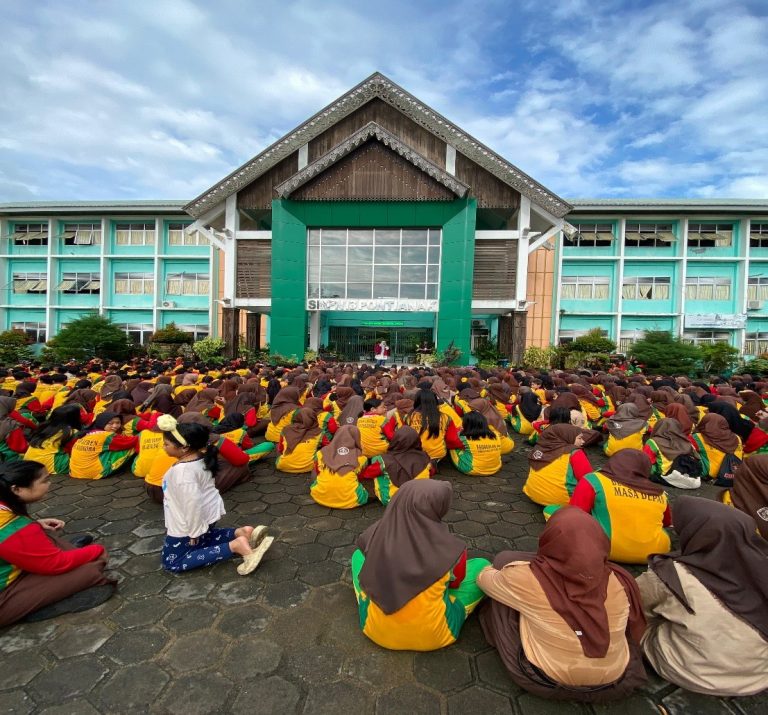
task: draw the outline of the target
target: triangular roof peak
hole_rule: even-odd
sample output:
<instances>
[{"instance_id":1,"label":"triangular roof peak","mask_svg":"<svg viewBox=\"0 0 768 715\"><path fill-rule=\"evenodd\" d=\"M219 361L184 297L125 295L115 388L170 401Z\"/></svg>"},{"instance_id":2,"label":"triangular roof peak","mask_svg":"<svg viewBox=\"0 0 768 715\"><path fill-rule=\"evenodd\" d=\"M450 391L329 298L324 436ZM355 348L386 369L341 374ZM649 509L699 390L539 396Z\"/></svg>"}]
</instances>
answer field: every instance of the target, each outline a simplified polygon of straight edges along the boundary
<instances>
[{"instance_id":1,"label":"triangular roof peak","mask_svg":"<svg viewBox=\"0 0 768 715\"><path fill-rule=\"evenodd\" d=\"M379 72L375 72L367 78L186 205L184 209L196 218L252 182L279 162L354 111L374 98L378 98L390 105L450 145L496 177L557 217L562 218L571 210L571 206L525 173Z\"/></svg>"}]
</instances>

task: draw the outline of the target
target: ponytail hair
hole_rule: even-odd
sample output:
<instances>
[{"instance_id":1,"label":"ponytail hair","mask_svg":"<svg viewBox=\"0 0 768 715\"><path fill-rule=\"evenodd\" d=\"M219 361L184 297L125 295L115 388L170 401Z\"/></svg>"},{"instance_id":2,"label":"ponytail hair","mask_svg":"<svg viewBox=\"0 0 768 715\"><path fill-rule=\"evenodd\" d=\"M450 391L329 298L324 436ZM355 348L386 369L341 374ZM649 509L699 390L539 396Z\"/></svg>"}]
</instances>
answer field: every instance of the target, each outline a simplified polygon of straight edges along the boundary
<instances>
[{"instance_id":1,"label":"ponytail hair","mask_svg":"<svg viewBox=\"0 0 768 715\"><path fill-rule=\"evenodd\" d=\"M14 514L27 517L29 516L27 504L21 500L11 487L30 487L35 481L47 472L45 466L39 462L28 460L20 460L13 462L0 463L0 499Z\"/></svg>"}]
</instances>

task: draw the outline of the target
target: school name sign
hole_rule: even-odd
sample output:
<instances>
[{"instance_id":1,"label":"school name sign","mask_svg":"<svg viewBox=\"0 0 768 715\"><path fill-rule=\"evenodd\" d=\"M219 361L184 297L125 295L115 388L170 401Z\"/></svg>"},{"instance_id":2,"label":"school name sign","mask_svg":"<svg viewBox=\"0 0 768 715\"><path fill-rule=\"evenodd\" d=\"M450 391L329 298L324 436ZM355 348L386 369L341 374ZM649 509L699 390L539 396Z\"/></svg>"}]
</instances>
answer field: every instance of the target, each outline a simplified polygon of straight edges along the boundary
<instances>
[{"instance_id":1,"label":"school name sign","mask_svg":"<svg viewBox=\"0 0 768 715\"><path fill-rule=\"evenodd\" d=\"M395 298L371 299L360 299L312 298L307 300L307 310L312 311L328 310L333 311L364 311L387 312L438 312L438 300L399 299Z\"/></svg>"}]
</instances>

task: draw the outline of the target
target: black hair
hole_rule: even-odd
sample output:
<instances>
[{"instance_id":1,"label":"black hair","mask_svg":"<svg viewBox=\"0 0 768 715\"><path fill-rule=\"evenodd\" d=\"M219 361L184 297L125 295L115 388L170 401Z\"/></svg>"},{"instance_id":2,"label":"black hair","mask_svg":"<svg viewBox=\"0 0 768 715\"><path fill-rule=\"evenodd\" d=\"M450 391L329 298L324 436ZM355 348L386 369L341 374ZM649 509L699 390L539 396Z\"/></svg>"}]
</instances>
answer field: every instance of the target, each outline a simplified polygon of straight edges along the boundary
<instances>
[{"instance_id":1,"label":"black hair","mask_svg":"<svg viewBox=\"0 0 768 715\"><path fill-rule=\"evenodd\" d=\"M47 374L41 374L38 378L40 382L44 384L51 385L53 384L53 379L51 375Z\"/></svg>"},{"instance_id":2,"label":"black hair","mask_svg":"<svg viewBox=\"0 0 768 715\"><path fill-rule=\"evenodd\" d=\"M549 424L571 424L571 409L566 407L556 407L554 408L550 408L549 415Z\"/></svg>"},{"instance_id":3,"label":"black hair","mask_svg":"<svg viewBox=\"0 0 768 715\"><path fill-rule=\"evenodd\" d=\"M30 439L29 444L36 449L42 447L44 442L58 434L62 434L59 446L61 450L71 437L82 429L81 411L79 405L71 404L61 406L53 410L47 420L39 426Z\"/></svg>"},{"instance_id":4,"label":"black hair","mask_svg":"<svg viewBox=\"0 0 768 715\"><path fill-rule=\"evenodd\" d=\"M15 493L11 487L15 486L24 488L29 487L38 479L46 473L46 467L39 462L28 460L20 460L13 462L0 463L0 500L15 514L29 517L27 505Z\"/></svg>"},{"instance_id":5,"label":"black hair","mask_svg":"<svg viewBox=\"0 0 768 715\"><path fill-rule=\"evenodd\" d=\"M436 395L429 390L420 390L417 394L414 400L414 412L419 412L421 416L420 434L426 429L430 437L438 437L440 433L441 419L442 414L439 410Z\"/></svg>"},{"instance_id":6,"label":"black hair","mask_svg":"<svg viewBox=\"0 0 768 715\"><path fill-rule=\"evenodd\" d=\"M488 422L485 416L479 412L473 410L464 414L462 421L462 434L468 439L474 440L484 438L497 438L495 433L489 427Z\"/></svg>"},{"instance_id":7,"label":"black hair","mask_svg":"<svg viewBox=\"0 0 768 715\"><path fill-rule=\"evenodd\" d=\"M54 384L63 384L67 382L67 375L58 372L53 374L51 378Z\"/></svg>"},{"instance_id":8,"label":"black hair","mask_svg":"<svg viewBox=\"0 0 768 715\"><path fill-rule=\"evenodd\" d=\"M268 404L271 406L275 398L282 388L280 381L275 378L269 380L267 387Z\"/></svg>"},{"instance_id":9,"label":"black hair","mask_svg":"<svg viewBox=\"0 0 768 715\"><path fill-rule=\"evenodd\" d=\"M378 407L382 404L382 400L377 398L372 398L365 400L363 406L365 411L369 411Z\"/></svg>"},{"instance_id":10,"label":"black hair","mask_svg":"<svg viewBox=\"0 0 768 715\"><path fill-rule=\"evenodd\" d=\"M312 393L314 397L320 397L324 396L329 393L332 389L332 385L329 380L320 377L314 385L312 389Z\"/></svg>"},{"instance_id":11,"label":"black hair","mask_svg":"<svg viewBox=\"0 0 768 715\"><path fill-rule=\"evenodd\" d=\"M361 382L359 378L354 378L350 381L350 385L349 385L356 395L360 396L364 396L364 391Z\"/></svg>"},{"instance_id":12,"label":"black hair","mask_svg":"<svg viewBox=\"0 0 768 715\"><path fill-rule=\"evenodd\" d=\"M218 449L214 444L210 443L210 437L211 431L208 427L195 423L182 423L176 425L176 430L186 442L186 445L181 443L174 435L172 431L164 432L164 437L175 444L180 447L188 446L191 449L199 452L205 450L203 457L203 463L206 469L210 471L213 477L218 469Z\"/></svg>"}]
</instances>

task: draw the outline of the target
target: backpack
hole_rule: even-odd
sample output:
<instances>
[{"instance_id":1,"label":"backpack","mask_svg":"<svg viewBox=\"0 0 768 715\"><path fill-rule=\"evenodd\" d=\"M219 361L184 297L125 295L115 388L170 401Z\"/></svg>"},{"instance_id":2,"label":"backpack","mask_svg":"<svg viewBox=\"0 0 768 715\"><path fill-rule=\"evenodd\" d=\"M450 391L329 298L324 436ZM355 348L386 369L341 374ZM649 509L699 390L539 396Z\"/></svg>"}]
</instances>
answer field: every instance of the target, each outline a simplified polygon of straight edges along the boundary
<instances>
[{"instance_id":1,"label":"backpack","mask_svg":"<svg viewBox=\"0 0 768 715\"><path fill-rule=\"evenodd\" d=\"M734 482L734 474L738 469L742 462L739 458L732 454L726 454L722 462L716 478L714 482L714 486L732 487Z\"/></svg>"}]
</instances>

